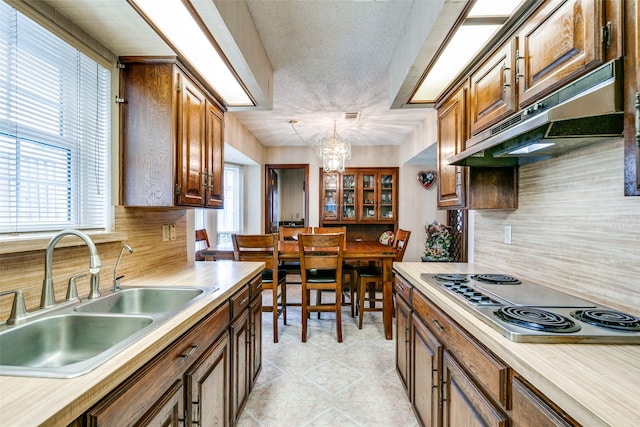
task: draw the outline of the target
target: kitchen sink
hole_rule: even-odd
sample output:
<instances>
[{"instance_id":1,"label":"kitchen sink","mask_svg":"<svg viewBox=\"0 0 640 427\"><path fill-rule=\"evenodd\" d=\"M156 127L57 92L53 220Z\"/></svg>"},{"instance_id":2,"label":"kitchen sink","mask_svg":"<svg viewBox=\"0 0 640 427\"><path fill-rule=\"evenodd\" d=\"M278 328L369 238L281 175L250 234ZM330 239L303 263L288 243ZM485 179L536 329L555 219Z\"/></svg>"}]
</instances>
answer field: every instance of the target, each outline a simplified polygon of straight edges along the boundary
<instances>
[{"instance_id":1,"label":"kitchen sink","mask_svg":"<svg viewBox=\"0 0 640 427\"><path fill-rule=\"evenodd\" d=\"M204 289L198 288L188 288L178 287L174 288L162 287L142 287L124 289L96 300L90 301L77 307L75 312L94 313L139 314L150 314L175 312L204 294Z\"/></svg>"},{"instance_id":2,"label":"kitchen sink","mask_svg":"<svg viewBox=\"0 0 640 427\"><path fill-rule=\"evenodd\" d=\"M68 313L44 317L19 326L14 326L0 331L0 375L36 376L41 377L68 378L86 373L113 356L137 340L150 329L155 320L149 316L140 316L80 314Z\"/></svg>"}]
</instances>

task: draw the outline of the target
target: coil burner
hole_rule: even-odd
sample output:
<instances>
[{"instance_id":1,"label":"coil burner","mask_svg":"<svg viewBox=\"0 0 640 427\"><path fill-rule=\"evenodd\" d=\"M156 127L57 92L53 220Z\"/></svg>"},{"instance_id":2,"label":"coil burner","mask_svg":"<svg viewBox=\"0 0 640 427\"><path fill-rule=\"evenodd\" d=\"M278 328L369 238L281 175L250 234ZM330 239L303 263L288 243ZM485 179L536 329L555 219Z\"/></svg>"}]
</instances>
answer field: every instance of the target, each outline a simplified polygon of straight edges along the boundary
<instances>
[{"instance_id":1,"label":"coil burner","mask_svg":"<svg viewBox=\"0 0 640 427\"><path fill-rule=\"evenodd\" d=\"M512 324L528 329L545 332L566 333L575 332L581 330L580 326L567 317L551 312L534 307L522 306L505 306L493 312L497 317L506 322Z\"/></svg>"},{"instance_id":2,"label":"coil burner","mask_svg":"<svg viewBox=\"0 0 640 427\"><path fill-rule=\"evenodd\" d=\"M438 274L434 276L435 279L442 282L447 282L464 283L469 282L469 279L467 275L461 274Z\"/></svg>"},{"instance_id":3,"label":"coil burner","mask_svg":"<svg viewBox=\"0 0 640 427\"><path fill-rule=\"evenodd\" d=\"M514 285L522 283L518 279L512 276L500 274L479 274L471 277L480 282L489 284L508 285Z\"/></svg>"},{"instance_id":4,"label":"coil burner","mask_svg":"<svg viewBox=\"0 0 640 427\"><path fill-rule=\"evenodd\" d=\"M585 309L571 312L571 316L586 323L604 328L636 332L640 331L640 318L619 311L599 309Z\"/></svg>"}]
</instances>

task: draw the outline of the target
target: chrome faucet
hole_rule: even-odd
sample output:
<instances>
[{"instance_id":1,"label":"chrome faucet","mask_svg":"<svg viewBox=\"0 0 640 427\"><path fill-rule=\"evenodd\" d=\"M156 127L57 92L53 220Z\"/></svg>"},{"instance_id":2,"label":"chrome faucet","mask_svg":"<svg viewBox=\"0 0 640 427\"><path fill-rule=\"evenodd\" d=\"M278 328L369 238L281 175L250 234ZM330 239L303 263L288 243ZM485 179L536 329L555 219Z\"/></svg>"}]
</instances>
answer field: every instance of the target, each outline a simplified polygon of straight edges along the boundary
<instances>
[{"instance_id":1,"label":"chrome faucet","mask_svg":"<svg viewBox=\"0 0 640 427\"><path fill-rule=\"evenodd\" d=\"M128 253L132 253L134 252L132 248L128 245L126 243L121 249L119 256L114 267L113 280L113 292L115 292L120 290L119 279L120 279L125 276L124 275L120 276L117 275L117 270L125 250L126 249L130 252Z\"/></svg>"},{"instance_id":2,"label":"chrome faucet","mask_svg":"<svg viewBox=\"0 0 640 427\"><path fill-rule=\"evenodd\" d=\"M89 271L91 274L91 291L88 297L90 299L96 298L100 296L99 289L99 270L102 264L95 245L91 239L85 234L79 231L70 229L61 231L54 236L49 243L45 253L45 277L43 283L43 287L40 307L45 308L50 307L55 305L55 293L52 275L53 251L56 244L65 236L72 235L79 237L85 242L89 249L90 253L90 262Z\"/></svg>"}]
</instances>

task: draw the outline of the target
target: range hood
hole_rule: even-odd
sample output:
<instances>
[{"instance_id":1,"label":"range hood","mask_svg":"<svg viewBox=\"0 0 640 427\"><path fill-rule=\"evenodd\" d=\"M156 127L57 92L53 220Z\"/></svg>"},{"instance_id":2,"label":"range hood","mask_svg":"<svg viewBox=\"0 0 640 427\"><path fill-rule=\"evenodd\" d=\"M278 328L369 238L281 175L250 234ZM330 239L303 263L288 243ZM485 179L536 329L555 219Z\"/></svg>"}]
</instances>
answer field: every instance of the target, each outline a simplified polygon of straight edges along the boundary
<instances>
[{"instance_id":1,"label":"range hood","mask_svg":"<svg viewBox=\"0 0 640 427\"><path fill-rule=\"evenodd\" d=\"M510 166L521 165L549 158L579 147L621 136L623 132L623 89L622 66L620 59L608 63L575 81L531 106L486 130L475 135L466 142L467 149L448 159L449 164L467 166Z\"/></svg>"}]
</instances>

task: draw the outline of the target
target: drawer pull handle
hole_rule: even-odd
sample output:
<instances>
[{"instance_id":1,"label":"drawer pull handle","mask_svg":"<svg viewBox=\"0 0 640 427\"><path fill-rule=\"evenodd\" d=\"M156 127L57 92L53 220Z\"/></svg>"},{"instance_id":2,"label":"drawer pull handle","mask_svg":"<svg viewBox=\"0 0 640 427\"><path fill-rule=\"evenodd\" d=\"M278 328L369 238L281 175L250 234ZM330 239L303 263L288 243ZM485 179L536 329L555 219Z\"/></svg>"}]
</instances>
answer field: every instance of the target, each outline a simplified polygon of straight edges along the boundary
<instances>
[{"instance_id":1,"label":"drawer pull handle","mask_svg":"<svg viewBox=\"0 0 640 427\"><path fill-rule=\"evenodd\" d=\"M192 356L194 352L198 349L199 345L192 345L188 352L185 354L181 355L182 359L187 359Z\"/></svg>"},{"instance_id":2,"label":"drawer pull handle","mask_svg":"<svg viewBox=\"0 0 640 427\"><path fill-rule=\"evenodd\" d=\"M247 302L249 298L250 297L246 297L242 299L239 304L241 305L245 305Z\"/></svg>"},{"instance_id":3,"label":"drawer pull handle","mask_svg":"<svg viewBox=\"0 0 640 427\"><path fill-rule=\"evenodd\" d=\"M396 285L399 289L400 291L404 291L404 288L402 286L398 285Z\"/></svg>"},{"instance_id":4,"label":"drawer pull handle","mask_svg":"<svg viewBox=\"0 0 640 427\"><path fill-rule=\"evenodd\" d=\"M444 332L444 327L440 325L438 321L436 319L432 319L432 322L435 324L439 331Z\"/></svg>"}]
</instances>

